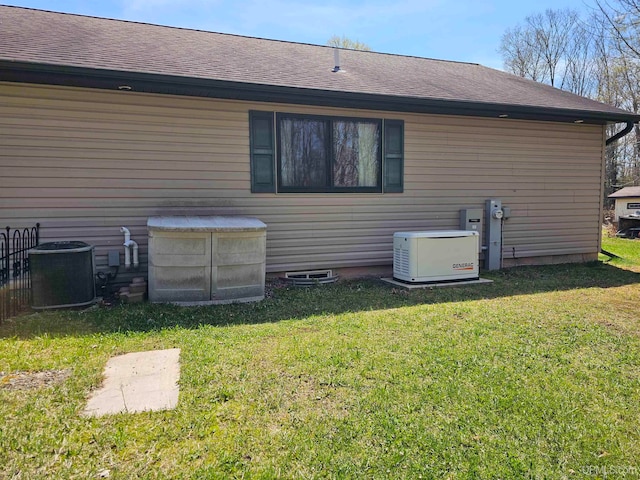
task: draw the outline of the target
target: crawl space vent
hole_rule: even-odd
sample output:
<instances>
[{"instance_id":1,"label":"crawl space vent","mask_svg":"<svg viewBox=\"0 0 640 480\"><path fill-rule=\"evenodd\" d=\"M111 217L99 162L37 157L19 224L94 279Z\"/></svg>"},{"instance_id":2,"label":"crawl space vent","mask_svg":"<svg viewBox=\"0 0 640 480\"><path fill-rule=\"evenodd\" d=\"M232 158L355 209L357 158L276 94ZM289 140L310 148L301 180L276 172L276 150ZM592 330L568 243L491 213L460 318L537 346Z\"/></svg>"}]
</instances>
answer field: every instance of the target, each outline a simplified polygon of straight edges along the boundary
<instances>
[{"instance_id":1,"label":"crawl space vent","mask_svg":"<svg viewBox=\"0 0 640 480\"><path fill-rule=\"evenodd\" d=\"M321 284L327 284L336 282L338 278L338 275L333 275L332 270L313 270L315 271L286 272L284 277L281 279L295 286L311 286Z\"/></svg>"}]
</instances>

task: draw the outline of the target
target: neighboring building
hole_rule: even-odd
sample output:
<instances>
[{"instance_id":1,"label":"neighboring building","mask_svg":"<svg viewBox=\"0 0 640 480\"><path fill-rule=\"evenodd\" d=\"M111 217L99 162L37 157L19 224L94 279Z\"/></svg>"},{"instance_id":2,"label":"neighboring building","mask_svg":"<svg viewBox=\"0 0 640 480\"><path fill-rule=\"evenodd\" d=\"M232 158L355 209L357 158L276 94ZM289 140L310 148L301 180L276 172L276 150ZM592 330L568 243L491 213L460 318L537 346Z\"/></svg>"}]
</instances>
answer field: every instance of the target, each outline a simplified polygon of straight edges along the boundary
<instances>
[{"instance_id":1,"label":"neighboring building","mask_svg":"<svg viewBox=\"0 0 640 480\"><path fill-rule=\"evenodd\" d=\"M77 239L96 245L97 266L106 265L108 250L122 247L121 225L127 226L140 246L142 270L146 270L147 218L153 215L253 215L267 224L267 273L326 268L342 269L391 268L394 231L457 229L460 208L482 208L487 198L500 198L513 214L504 226L504 265L596 260L600 247L605 135L606 124L638 122L638 115L480 65L341 49L337 69L333 48L11 7L0 7L0 162L3 166L0 205L0 221L15 228L40 222L43 241Z\"/></svg>"},{"instance_id":2,"label":"neighboring building","mask_svg":"<svg viewBox=\"0 0 640 480\"><path fill-rule=\"evenodd\" d=\"M620 217L631 216L636 216L640 217L640 186L634 186L630 187L625 187L608 196L615 200L615 216L614 221L618 222Z\"/></svg>"}]
</instances>

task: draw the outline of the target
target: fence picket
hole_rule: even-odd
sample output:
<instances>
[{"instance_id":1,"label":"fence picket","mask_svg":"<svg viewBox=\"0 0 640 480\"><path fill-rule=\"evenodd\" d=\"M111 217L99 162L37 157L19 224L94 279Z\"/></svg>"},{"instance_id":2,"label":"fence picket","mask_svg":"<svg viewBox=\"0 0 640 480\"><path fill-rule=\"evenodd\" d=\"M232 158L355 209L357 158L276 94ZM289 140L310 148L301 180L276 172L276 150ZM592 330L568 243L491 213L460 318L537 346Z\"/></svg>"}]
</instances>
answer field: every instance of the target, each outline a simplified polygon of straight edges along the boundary
<instances>
[{"instance_id":1,"label":"fence picket","mask_svg":"<svg viewBox=\"0 0 640 480\"><path fill-rule=\"evenodd\" d=\"M21 309L29 305L31 281L28 251L39 244L39 232L40 224L36 223L36 227L12 230L8 225L4 232L0 233L0 324L4 320L18 314Z\"/></svg>"}]
</instances>

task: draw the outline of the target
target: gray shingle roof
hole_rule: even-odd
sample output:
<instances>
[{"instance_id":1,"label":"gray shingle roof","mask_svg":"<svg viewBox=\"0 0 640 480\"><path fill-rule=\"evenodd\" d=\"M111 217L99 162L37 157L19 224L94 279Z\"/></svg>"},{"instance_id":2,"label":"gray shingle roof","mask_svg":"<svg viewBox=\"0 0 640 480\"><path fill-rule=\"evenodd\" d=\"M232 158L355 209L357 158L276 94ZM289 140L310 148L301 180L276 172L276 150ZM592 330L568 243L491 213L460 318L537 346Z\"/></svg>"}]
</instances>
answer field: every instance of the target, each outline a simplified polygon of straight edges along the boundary
<instances>
[{"instance_id":1,"label":"gray shingle roof","mask_svg":"<svg viewBox=\"0 0 640 480\"><path fill-rule=\"evenodd\" d=\"M371 52L340 50L343 73L333 73L334 59L332 47L270 40L124 21L14 7L0 6L0 60L4 65L22 63L85 68L247 84L361 94L410 99L480 103L597 113L608 120L636 120L640 117L613 107L477 64L454 62Z\"/></svg>"},{"instance_id":2,"label":"gray shingle roof","mask_svg":"<svg viewBox=\"0 0 640 480\"><path fill-rule=\"evenodd\" d=\"M610 198L623 198L636 197L640 197L640 186L633 186L631 187L625 187L615 192L608 197Z\"/></svg>"}]
</instances>

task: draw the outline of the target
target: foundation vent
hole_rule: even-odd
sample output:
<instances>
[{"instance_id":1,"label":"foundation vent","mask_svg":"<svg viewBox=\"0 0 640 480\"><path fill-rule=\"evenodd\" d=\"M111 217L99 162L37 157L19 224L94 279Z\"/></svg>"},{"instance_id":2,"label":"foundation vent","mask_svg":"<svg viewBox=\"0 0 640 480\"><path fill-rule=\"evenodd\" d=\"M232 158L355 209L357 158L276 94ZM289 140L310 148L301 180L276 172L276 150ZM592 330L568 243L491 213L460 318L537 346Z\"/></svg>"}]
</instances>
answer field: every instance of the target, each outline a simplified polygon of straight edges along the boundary
<instances>
[{"instance_id":1,"label":"foundation vent","mask_svg":"<svg viewBox=\"0 0 640 480\"><path fill-rule=\"evenodd\" d=\"M335 283L339 277L333 274L332 270L319 270L295 272L286 272L282 280L283 280L295 286L311 286L321 284Z\"/></svg>"}]
</instances>

